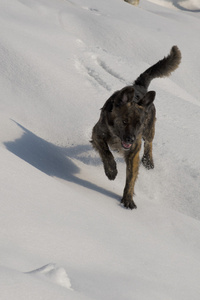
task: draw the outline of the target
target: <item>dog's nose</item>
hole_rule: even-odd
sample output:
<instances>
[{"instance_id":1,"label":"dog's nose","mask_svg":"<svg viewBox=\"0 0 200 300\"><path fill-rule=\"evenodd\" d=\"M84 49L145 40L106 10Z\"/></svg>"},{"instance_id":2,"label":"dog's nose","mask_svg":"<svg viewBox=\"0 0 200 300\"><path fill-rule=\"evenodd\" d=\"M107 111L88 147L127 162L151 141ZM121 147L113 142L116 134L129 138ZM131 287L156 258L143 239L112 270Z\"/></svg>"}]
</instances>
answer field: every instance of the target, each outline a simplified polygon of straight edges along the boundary
<instances>
[{"instance_id":1,"label":"dog's nose","mask_svg":"<svg viewBox=\"0 0 200 300\"><path fill-rule=\"evenodd\" d=\"M130 137L132 136L126 136L124 139L125 142L131 144L133 143L135 138L133 137L135 136Z\"/></svg>"}]
</instances>

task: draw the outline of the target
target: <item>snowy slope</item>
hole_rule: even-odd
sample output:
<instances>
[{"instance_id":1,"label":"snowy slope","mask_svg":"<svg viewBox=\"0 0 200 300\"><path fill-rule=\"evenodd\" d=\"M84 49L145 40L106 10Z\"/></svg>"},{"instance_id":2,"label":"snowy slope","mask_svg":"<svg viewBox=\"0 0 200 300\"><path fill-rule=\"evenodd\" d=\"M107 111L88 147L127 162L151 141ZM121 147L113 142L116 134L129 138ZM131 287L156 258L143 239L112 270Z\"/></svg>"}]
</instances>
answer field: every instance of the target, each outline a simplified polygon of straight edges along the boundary
<instances>
[{"instance_id":1,"label":"snowy slope","mask_svg":"<svg viewBox=\"0 0 200 300\"><path fill-rule=\"evenodd\" d=\"M165 7L172 8L172 9L175 8L190 12L200 12L200 2L197 0L148 0L151 2Z\"/></svg>"},{"instance_id":2,"label":"snowy slope","mask_svg":"<svg viewBox=\"0 0 200 300\"><path fill-rule=\"evenodd\" d=\"M1 240L0 255L0 279L1 300L64 299L97 299L150 300L163 299L186 300L190 299L199 300L200 296L199 280L200 276L200 183L200 161L199 157L200 137L199 122L200 118L199 81L200 70L199 49L200 14L198 1L157 0L141 1L139 6L135 7L121 0L16 0L0 0L0 88L1 92L0 109L0 122L1 126L0 141L1 166L0 179L1 185L0 236ZM178 45L182 53L182 64L170 78L153 80L149 89L156 90L157 125L154 146L155 169L147 172L142 166L136 185L136 201L138 209L134 211L125 210L120 204L125 178L125 164L117 157L119 174L114 182L109 182L104 174L101 162L89 143L92 127L99 117L100 109L108 97L116 90L132 82L143 71L168 53L172 45Z\"/></svg>"}]
</instances>

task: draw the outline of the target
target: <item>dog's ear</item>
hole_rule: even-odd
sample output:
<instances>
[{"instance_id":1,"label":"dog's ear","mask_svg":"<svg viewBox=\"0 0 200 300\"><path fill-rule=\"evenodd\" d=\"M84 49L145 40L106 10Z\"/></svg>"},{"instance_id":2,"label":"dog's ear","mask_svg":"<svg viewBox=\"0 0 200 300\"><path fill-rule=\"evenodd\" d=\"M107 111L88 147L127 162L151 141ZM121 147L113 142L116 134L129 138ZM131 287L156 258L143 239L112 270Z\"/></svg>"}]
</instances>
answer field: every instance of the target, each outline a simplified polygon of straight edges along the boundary
<instances>
[{"instance_id":1,"label":"dog's ear","mask_svg":"<svg viewBox=\"0 0 200 300\"><path fill-rule=\"evenodd\" d=\"M118 108L119 107L123 105L129 103L127 102L132 102L134 97L134 88L132 86L128 86L124 88L120 91L118 93L115 98L115 104Z\"/></svg>"},{"instance_id":2,"label":"dog's ear","mask_svg":"<svg viewBox=\"0 0 200 300\"><path fill-rule=\"evenodd\" d=\"M153 102L155 98L156 94L156 92L154 91L150 91L148 92L147 92L145 96L138 102L138 106L139 105L143 107L148 108Z\"/></svg>"},{"instance_id":3,"label":"dog's ear","mask_svg":"<svg viewBox=\"0 0 200 300\"><path fill-rule=\"evenodd\" d=\"M118 91L117 91L107 100L102 108L103 111L112 112L113 108L114 101L116 97L116 96L118 93Z\"/></svg>"},{"instance_id":4,"label":"dog's ear","mask_svg":"<svg viewBox=\"0 0 200 300\"><path fill-rule=\"evenodd\" d=\"M120 99L120 104L122 105L132 101L132 95L129 93L131 92L125 91L122 95Z\"/></svg>"}]
</instances>

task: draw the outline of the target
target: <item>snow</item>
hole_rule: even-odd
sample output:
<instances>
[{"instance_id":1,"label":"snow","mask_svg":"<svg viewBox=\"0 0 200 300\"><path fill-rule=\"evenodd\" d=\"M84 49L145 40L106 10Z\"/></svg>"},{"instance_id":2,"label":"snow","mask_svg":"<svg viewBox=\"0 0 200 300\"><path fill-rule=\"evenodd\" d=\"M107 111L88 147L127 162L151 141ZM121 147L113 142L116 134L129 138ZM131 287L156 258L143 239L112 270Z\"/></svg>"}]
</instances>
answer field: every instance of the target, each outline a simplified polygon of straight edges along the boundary
<instances>
[{"instance_id":1,"label":"snow","mask_svg":"<svg viewBox=\"0 0 200 300\"><path fill-rule=\"evenodd\" d=\"M0 109L0 155L1 159L0 186L1 207L0 214L0 259L0 287L2 300L69 299L158 300L162 299L199 300L200 296L200 183L200 161L199 157L200 139L199 122L200 118L199 81L200 70L199 49L200 9L198 0L141 0L139 6L133 6L121 0L9 0L0 0L0 88L1 92ZM132 83L142 71L168 54L172 45L178 45L182 53L182 64L169 78L154 80L149 87L157 93L155 102L157 110L156 136L154 143L155 170L146 171L141 165L139 177L135 185L137 209L133 211L124 209L120 202L125 180L125 165L120 157L116 157L118 164L118 176L114 182L107 181L100 159L89 143L92 127L99 118L100 110L106 100L114 91Z\"/></svg>"}]
</instances>

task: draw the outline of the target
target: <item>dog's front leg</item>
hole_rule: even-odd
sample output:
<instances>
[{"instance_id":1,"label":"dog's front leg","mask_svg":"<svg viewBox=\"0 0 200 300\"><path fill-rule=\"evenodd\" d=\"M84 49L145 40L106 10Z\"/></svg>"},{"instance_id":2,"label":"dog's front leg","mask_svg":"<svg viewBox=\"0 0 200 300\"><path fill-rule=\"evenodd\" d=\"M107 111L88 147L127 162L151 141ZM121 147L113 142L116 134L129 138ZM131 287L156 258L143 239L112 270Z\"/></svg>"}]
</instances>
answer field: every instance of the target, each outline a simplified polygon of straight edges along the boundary
<instances>
[{"instance_id":1,"label":"dog's front leg","mask_svg":"<svg viewBox=\"0 0 200 300\"><path fill-rule=\"evenodd\" d=\"M127 153L129 154L125 156L126 164L126 182L124 190L123 197L121 201L121 203L123 203L126 208L134 209L137 208L137 207L133 200L135 182L137 178L139 166L139 154L141 146L141 142L137 144L133 152Z\"/></svg>"},{"instance_id":2,"label":"dog's front leg","mask_svg":"<svg viewBox=\"0 0 200 300\"><path fill-rule=\"evenodd\" d=\"M116 163L112 154L106 142L103 138L98 137L98 140L96 136L92 141L93 147L98 151L103 163L105 173L109 180L113 180L116 178L117 174L117 170Z\"/></svg>"}]
</instances>

